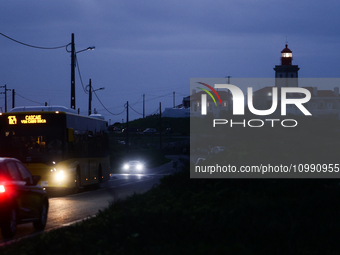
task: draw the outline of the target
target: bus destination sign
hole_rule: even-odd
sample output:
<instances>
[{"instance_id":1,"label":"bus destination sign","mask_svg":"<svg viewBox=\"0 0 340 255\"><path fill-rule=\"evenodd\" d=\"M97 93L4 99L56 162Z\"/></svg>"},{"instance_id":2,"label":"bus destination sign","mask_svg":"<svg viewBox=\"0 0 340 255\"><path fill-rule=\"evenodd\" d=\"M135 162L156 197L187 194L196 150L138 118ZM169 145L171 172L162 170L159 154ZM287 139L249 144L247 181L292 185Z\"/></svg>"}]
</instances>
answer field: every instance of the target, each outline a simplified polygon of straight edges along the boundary
<instances>
[{"instance_id":1,"label":"bus destination sign","mask_svg":"<svg viewBox=\"0 0 340 255\"><path fill-rule=\"evenodd\" d=\"M46 119L43 119L41 115L25 115L25 118L20 121L21 124L41 124L46 123ZM18 123L17 116L8 116L8 121L9 125L16 125Z\"/></svg>"}]
</instances>

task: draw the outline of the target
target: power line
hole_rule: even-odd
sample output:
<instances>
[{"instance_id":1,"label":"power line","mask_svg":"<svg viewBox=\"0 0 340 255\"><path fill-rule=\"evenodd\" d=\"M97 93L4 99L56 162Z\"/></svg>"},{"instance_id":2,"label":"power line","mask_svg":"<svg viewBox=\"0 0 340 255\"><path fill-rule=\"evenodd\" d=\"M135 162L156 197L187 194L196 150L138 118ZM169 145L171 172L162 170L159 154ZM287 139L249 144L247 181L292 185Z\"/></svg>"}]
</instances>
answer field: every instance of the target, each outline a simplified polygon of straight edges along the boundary
<instances>
[{"instance_id":1,"label":"power line","mask_svg":"<svg viewBox=\"0 0 340 255\"><path fill-rule=\"evenodd\" d=\"M46 47L36 46L21 42L10 37L2 33L0 33L0 35L1 35L17 43L30 47L40 49L45 49L49 50L54 49L58 49L63 48L68 46L70 44L62 45L64 46L50 47Z\"/></svg>"},{"instance_id":2,"label":"power line","mask_svg":"<svg viewBox=\"0 0 340 255\"><path fill-rule=\"evenodd\" d=\"M8 100L10 101L6 101L8 102L6 103L11 102L12 98L11 96L7 96L7 98L10 98ZM5 108L5 103L1 106L0 105L1 110L4 106Z\"/></svg>"},{"instance_id":3,"label":"power line","mask_svg":"<svg viewBox=\"0 0 340 255\"><path fill-rule=\"evenodd\" d=\"M177 95L184 96L188 96L189 94L190 93L186 94L185 94L177 92L176 93L177 98L179 96Z\"/></svg>"},{"instance_id":4,"label":"power line","mask_svg":"<svg viewBox=\"0 0 340 255\"><path fill-rule=\"evenodd\" d=\"M21 95L16 92L15 91L15 95L16 95L24 99L32 102L40 105L43 105L43 103L37 102L27 98Z\"/></svg>"},{"instance_id":5,"label":"power line","mask_svg":"<svg viewBox=\"0 0 340 255\"><path fill-rule=\"evenodd\" d=\"M159 92L163 91L172 90L172 91L178 89L182 88L181 89L183 88L183 86L179 86L177 87L172 87L160 89L154 90L151 91L154 92Z\"/></svg>"},{"instance_id":6,"label":"power line","mask_svg":"<svg viewBox=\"0 0 340 255\"><path fill-rule=\"evenodd\" d=\"M113 115L119 115L123 113L124 113L125 109L125 108L124 106L124 110L121 112L117 114L110 112L103 104L97 95L95 91L93 91L93 92L104 109L108 112Z\"/></svg>"},{"instance_id":7,"label":"power line","mask_svg":"<svg viewBox=\"0 0 340 255\"><path fill-rule=\"evenodd\" d=\"M153 98L145 100L145 102L151 101L159 98L166 97L173 94L171 93L173 92L166 94L165 95L157 96Z\"/></svg>"},{"instance_id":8,"label":"power line","mask_svg":"<svg viewBox=\"0 0 340 255\"><path fill-rule=\"evenodd\" d=\"M151 116L157 114L158 114L159 110L159 108L158 108L150 114L147 116Z\"/></svg>"},{"instance_id":9,"label":"power line","mask_svg":"<svg viewBox=\"0 0 340 255\"><path fill-rule=\"evenodd\" d=\"M129 105L129 109L130 108L136 113L140 115L144 115L138 112L133 108Z\"/></svg>"},{"instance_id":10,"label":"power line","mask_svg":"<svg viewBox=\"0 0 340 255\"><path fill-rule=\"evenodd\" d=\"M157 98L169 96L171 95L172 97L172 93L173 92L162 95L158 96L159 95L146 94L144 95L152 96Z\"/></svg>"},{"instance_id":11,"label":"power line","mask_svg":"<svg viewBox=\"0 0 340 255\"><path fill-rule=\"evenodd\" d=\"M79 65L77 57L75 57L76 61L76 64L77 68L81 83L83 89L86 94L88 94L86 91L86 90L83 83L82 78L80 71Z\"/></svg>"},{"instance_id":12,"label":"power line","mask_svg":"<svg viewBox=\"0 0 340 255\"><path fill-rule=\"evenodd\" d=\"M142 95L133 105L133 106L137 104L143 97Z\"/></svg>"}]
</instances>

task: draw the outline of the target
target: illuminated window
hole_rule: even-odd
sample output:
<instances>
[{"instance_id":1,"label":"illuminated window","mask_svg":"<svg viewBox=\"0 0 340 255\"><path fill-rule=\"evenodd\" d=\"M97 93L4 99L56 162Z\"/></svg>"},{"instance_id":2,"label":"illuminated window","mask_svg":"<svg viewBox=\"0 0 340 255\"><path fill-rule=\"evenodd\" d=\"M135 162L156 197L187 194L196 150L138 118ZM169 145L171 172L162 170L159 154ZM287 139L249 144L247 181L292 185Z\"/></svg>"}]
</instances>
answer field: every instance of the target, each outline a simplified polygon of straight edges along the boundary
<instances>
[{"instance_id":1,"label":"illuminated window","mask_svg":"<svg viewBox=\"0 0 340 255\"><path fill-rule=\"evenodd\" d=\"M292 53L282 53L282 57L288 57L286 58L291 57L292 57Z\"/></svg>"}]
</instances>

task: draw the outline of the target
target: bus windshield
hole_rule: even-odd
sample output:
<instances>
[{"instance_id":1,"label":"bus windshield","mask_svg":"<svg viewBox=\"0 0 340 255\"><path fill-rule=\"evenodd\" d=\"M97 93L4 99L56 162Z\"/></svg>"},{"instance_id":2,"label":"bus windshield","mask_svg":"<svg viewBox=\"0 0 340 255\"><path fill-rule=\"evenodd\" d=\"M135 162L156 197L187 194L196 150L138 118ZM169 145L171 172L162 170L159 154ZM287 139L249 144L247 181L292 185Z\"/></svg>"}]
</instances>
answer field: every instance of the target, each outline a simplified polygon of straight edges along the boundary
<instances>
[{"instance_id":1,"label":"bus windshield","mask_svg":"<svg viewBox=\"0 0 340 255\"><path fill-rule=\"evenodd\" d=\"M63 157L63 138L62 130L57 127L50 126L47 128L38 126L26 126L25 128L13 126L5 126L0 132L0 142L1 146L0 151L0 155L4 156L17 158L23 162L28 163L32 162L51 163L54 161L60 161Z\"/></svg>"}]
</instances>

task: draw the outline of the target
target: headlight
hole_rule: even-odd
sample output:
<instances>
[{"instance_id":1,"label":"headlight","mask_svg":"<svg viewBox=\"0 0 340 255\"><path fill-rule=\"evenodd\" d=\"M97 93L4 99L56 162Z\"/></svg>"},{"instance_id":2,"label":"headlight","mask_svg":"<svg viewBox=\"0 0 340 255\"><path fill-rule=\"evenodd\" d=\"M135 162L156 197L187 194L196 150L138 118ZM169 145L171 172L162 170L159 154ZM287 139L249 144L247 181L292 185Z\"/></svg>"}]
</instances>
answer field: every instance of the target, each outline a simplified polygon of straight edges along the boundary
<instances>
[{"instance_id":1,"label":"headlight","mask_svg":"<svg viewBox=\"0 0 340 255\"><path fill-rule=\"evenodd\" d=\"M143 165L142 164L138 164L136 167L137 170L142 170L143 169Z\"/></svg>"},{"instance_id":2,"label":"headlight","mask_svg":"<svg viewBox=\"0 0 340 255\"><path fill-rule=\"evenodd\" d=\"M124 170L128 170L129 168L129 164L125 164L123 167Z\"/></svg>"},{"instance_id":3,"label":"headlight","mask_svg":"<svg viewBox=\"0 0 340 255\"><path fill-rule=\"evenodd\" d=\"M62 171L64 170L59 170L61 171L56 172L56 177L57 181L61 181L64 180L65 176L64 172Z\"/></svg>"}]
</instances>

